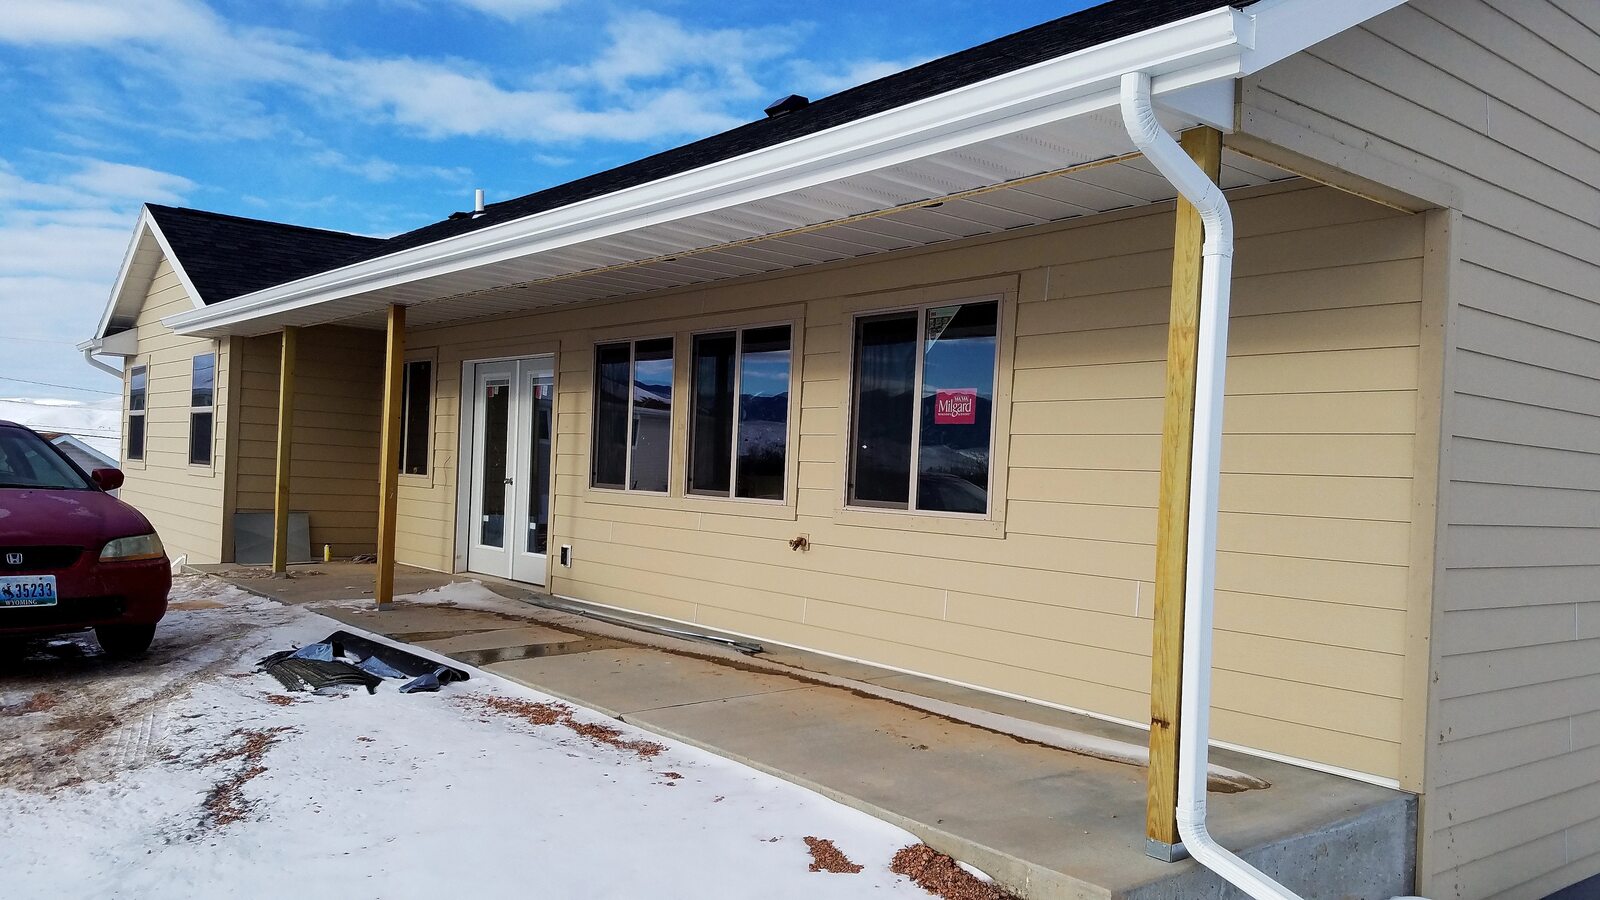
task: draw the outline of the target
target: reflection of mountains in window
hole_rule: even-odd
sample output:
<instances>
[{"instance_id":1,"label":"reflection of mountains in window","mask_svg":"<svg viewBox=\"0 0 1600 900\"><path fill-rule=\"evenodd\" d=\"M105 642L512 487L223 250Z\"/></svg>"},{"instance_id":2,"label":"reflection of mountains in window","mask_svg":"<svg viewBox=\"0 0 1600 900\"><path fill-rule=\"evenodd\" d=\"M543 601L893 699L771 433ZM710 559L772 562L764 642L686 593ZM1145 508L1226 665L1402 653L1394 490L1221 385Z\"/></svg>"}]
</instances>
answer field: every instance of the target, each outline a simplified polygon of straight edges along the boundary
<instances>
[{"instance_id":1,"label":"reflection of mountains in window","mask_svg":"<svg viewBox=\"0 0 1600 900\"><path fill-rule=\"evenodd\" d=\"M665 409L669 407L672 390L671 385L653 384L638 381L634 382L634 401L635 409Z\"/></svg>"}]
</instances>

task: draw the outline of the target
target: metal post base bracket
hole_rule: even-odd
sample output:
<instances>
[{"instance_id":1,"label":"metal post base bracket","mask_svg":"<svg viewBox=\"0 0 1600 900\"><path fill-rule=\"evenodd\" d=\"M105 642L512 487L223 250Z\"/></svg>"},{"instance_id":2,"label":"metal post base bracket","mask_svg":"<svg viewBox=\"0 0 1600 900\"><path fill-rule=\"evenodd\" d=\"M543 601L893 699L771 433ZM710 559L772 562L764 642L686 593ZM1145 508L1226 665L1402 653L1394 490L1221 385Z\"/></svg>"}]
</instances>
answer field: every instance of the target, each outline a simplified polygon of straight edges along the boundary
<instances>
[{"instance_id":1,"label":"metal post base bracket","mask_svg":"<svg viewBox=\"0 0 1600 900\"><path fill-rule=\"evenodd\" d=\"M1146 847L1146 856L1165 862L1172 863L1181 861L1189 858L1189 854L1181 842L1170 844L1151 838L1147 838Z\"/></svg>"}]
</instances>

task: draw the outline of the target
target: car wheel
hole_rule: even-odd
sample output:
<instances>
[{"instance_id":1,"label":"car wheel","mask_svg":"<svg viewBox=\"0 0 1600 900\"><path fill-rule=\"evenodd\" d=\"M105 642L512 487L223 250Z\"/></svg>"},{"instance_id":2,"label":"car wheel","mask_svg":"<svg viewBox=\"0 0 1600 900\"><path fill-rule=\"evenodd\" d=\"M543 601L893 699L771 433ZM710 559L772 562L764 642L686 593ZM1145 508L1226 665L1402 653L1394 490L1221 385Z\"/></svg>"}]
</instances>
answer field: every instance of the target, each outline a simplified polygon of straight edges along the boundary
<instances>
[{"instance_id":1,"label":"car wheel","mask_svg":"<svg viewBox=\"0 0 1600 900\"><path fill-rule=\"evenodd\" d=\"M121 659L136 657L144 653L152 643L156 627L153 623L148 625L117 625L99 626L95 628L96 637L104 652L112 658Z\"/></svg>"}]
</instances>

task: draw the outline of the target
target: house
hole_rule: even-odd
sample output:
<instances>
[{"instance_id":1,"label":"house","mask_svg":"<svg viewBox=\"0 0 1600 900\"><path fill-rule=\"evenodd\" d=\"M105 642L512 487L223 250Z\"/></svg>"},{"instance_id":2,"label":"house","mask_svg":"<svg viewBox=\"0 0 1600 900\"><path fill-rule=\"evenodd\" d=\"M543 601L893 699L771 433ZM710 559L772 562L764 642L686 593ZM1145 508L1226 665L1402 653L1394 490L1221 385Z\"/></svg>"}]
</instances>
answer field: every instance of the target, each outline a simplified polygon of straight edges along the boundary
<instances>
[{"instance_id":1,"label":"house","mask_svg":"<svg viewBox=\"0 0 1600 900\"><path fill-rule=\"evenodd\" d=\"M639 161L382 240L148 205L110 302L85 353L122 359L127 395L124 498L146 511L175 556L226 562L239 512L306 512L312 545L379 556L377 597L388 597L393 563L508 578L582 601L896 668L1152 728L1152 851L1176 844L1179 693L1209 685L1215 741L1419 794L1418 890L1434 897L1542 897L1600 874L1600 383L1600 8L1583 0L1117 0L810 103L793 97L746 125ZM1234 226L1231 242L1214 193L1177 178L1195 171L1221 184ZM1159 130L1182 135L1187 168L1159 155ZM1226 400L1207 392L1226 362ZM1207 440L1220 421L1220 461Z\"/></svg>"},{"instance_id":2,"label":"house","mask_svg":"<svg viewBox=\"0 0 1600 900\"><path fill-rule=\"evenodd\" d=\"M40 436L58 448L86 473L98 468L116 468L119 463L71 434L47 431L39 431Z\"/></svg>"}]
</instances>

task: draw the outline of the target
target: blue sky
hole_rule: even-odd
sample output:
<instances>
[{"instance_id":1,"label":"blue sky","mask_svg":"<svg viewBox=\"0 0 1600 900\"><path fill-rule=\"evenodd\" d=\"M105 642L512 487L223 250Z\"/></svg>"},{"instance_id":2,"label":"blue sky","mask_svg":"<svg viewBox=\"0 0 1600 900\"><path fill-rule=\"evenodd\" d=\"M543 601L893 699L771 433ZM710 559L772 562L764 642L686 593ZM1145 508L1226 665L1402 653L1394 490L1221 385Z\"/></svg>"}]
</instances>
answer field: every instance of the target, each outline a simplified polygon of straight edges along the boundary
<instances>
[{"instance_id":1,"label":"blue sky","mask_svg":"<svg viewBox=\"0 0 1600 900\"><path fill-rule=\"evenodd\" d=\"M492 201L531 192L758 118L766 103L792 92L817 97L1090 5L1086 0L1009 0L1005 3L941 0L877 4L823 0L799 4L730 0L6 0L0 26L0 293L0 397L93 398L116 388L115 380L86 366L70 345L89 337L108 295L142 202L157 202L377 235L398 233L470 206L473 188L483 187Z\"/></svg>"}]
</instances>

